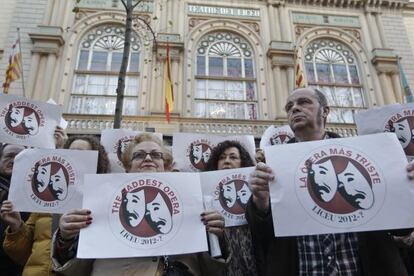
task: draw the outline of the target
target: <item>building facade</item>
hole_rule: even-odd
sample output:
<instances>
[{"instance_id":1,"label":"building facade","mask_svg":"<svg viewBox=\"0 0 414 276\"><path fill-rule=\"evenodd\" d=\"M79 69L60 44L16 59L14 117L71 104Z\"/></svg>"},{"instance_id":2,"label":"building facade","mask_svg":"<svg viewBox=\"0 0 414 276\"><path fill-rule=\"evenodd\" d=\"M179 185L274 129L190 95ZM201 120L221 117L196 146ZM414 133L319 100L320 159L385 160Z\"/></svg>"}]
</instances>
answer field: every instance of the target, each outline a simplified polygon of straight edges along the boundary
<instances>
[{"instance_id":1,"label":"building facade","mask_svg":"<svg viewBox=\"0 0 414 276\"><path fill-rule=\"evenodd\" d=\"M399 61L410 84L414 89L414 4L406 0L255 0L154 0L141 3L134 12L133 30L125 93L123 127L139 130L153 130L169 135L175 132L203 132L217 134L252 134L259 137L270 124L282 125L286 123L284 104L294 85L296 63L302 68L307 84L321 89L326 95L332 108L328 127L344 136L356 135L353 115L362 109L406 101L400 80ZM117 78L122 58L125 17L124 9L120 0L81 0L78 13L72 12L75 0L5 0L7 8L0 11L0 77L4 75L10 48L16 39L16 28L20 28L24 69L24 93L26 97L45 101L51 98L64 108L65 117L69 123L68 133L99 133L103 129L111 127L115 105ZM165 62L167 47L170 53L175 102L170 124L165 121L164 78ZM23 95L23 84L21 79L11 85L10 93Z\"/></svg>"}]
</instances>

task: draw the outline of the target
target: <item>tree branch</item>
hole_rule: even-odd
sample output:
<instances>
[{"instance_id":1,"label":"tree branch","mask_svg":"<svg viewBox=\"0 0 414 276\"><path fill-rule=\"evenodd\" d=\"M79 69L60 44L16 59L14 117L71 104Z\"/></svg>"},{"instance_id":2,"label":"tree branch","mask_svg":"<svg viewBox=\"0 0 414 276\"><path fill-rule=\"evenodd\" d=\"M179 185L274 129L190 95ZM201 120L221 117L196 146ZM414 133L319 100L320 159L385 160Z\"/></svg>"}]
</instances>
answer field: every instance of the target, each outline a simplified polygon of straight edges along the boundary
<instances>
[{"instance_id":1,"label":"tree branch","mask_svg":"<svg viewBox=\"0 0 414 276\"><path fill-rule=\"evenodd\" d=\"M152 34L154 42L155 47L157 44L156 36L154 31L151 26L150 26L148 22L146 22L143 18L139 17L138 17L135 19L142 21L146 26Z\"/></svg>"},{"instance_id":2,"label":"tree branch","mask_svg":"<svg viewBox=\"0 0 414 276\"><path fill-rule=\"evenodd\" d=\"M125 0L121 0L122 3L126 10L128 9L127 7L127 3L126 5Z\"/></svg>"},{"instance_id":3,"label":"tree branch","mask_svg":"<svg viewBox=\"0 0 414 276\"><path fill-rule=\"evenodd\" d=\"M143 3L143 0L139 0L135 5L133 5L132 9L134 10L142 1Z\"/></svg>"}]
</instances>

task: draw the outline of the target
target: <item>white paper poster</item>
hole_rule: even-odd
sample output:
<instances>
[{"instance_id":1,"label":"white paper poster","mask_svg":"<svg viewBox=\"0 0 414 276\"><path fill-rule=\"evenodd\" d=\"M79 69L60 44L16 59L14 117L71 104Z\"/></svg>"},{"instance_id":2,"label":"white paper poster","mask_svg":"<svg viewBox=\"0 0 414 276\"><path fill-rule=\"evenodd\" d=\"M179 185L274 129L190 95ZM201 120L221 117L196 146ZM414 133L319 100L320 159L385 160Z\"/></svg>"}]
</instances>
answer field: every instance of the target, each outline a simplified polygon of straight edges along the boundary
<instances>
[{"instance_id":1,"label":"white paper poster","mask_svg":"<svg viewBox=\"0 0 414 276\"><path fill-rule=\"evenodd\" d=\"M55 128L60 123L62 111L59 106L42 102L35 101L12 95L8 95L0 94L0 141L6 143L16 144L20 145L54 149L55 148L54 133Z\"/></svg>"},{"instance_id":2,"label":"white paper poster","mask_svg":"<svg viewBox=\"0 0 414 276\"><path fill-rule=\"evenodd\" d=\"M414 226L414 182L408 180L406 169L407 161L400 145L395 135L387 133L348 138L330 139L318 141L275 146L265 148L265 154L267 162L276 176L276 180L270 183L271 205L275 232L275 236L290 236L392 229L410 228Z\"/></svg>"},{"instance_id":3,"label":"white paper poster","mask_svg":"<svg viewBox=\"0 0 414 276\"><path fill-rule=\"evenodd\" d=\"M294 136L293 132L289 126L290 125L286 125L279 127L278 127L272 125L272 126L268 127L263 134L260 143L260 148L264 150L264 147L274 145L287 143L290 139L294 137Z\"/></svg>"},{"instance_id":4,"label":"white paper poster","mask_svg":"<svg viewBox=\"0 0 414 276\"><path fill-rule=\"evenodd\" d=\"M202 195L199 175L192 173L156 173L152 174L136 173L132 174L119 174L85 175L83 207L90 210L93 218L93 223L80 232L78 251L78 258L116 258L184 254L204 251L208 250L205 225L200 221L200 215L203 211Z\"/></svg>"},{"instance_id":5,"label":"white paper poster","mask_svg":"<svg viewBox=\"0 0 414 276\"><path fill-rule=\"evenodd\" d=\"M375 108L365 111L358 112L355 116L355 120L359 135L378 133L383 132L392 132L396 134L398 139L406 154L408 160L410 161L414 159L414 141L413 137L414 129L414 106L413 102L408 104L398 104L390 105L378 108Z\"/></svg>"},{"instance_id":6,"label":"white paper poster","mask_svg":"<svg viewBox=\"0 0 414 276\"><path fill-rule=\"evenodd\" d=\"M82 207L82 195L83 175L87 173L96 173L98 153L97 151L75 150L71 150L59 149L55 150L45 149L26 149L17 155L15 159L12 176L9 194L9 198L18 211L36 212L45 213L64 213L70 210Z\"/></svg>"},{"instance_id":7,"label":"white paper poster","mask_svg":"<svg viewBox=\"0 0 414 276\"><path fill-rule=\"evenodd\" d=\"M122 162L122 154L125 150L132 139L136 136L140 134L145 133L143 132L130 130L128 129L106 129L102 131L101 138L101 143L107 152L111 167L111 173L125 172ZM159 137L162 142L163 137L162 134L156 133L150 133Z\"/></svg>"},{"instance_id":8,"label":"white paper poster","mask_svg":"<svg viewBox=\"0 0 414 276\"><path fill-rule=\"evenodd\" d=\"M243 225L247 224L245 213L246 206L251 194L248 184L250 173L254 171L255 167L226 170L222 170L200 173L200 175L204 197L209 196L213 197L213 208L217 211L222 214L225 220L225 226L227 227Z\"/></svg>"},{"instance_id":9,"label":"white paper poster","mask_svg":"<svg viewBox=\"0 0 414 276\"><path fill-rule=\"evenodd\" d=\"M211 154L212 149L219 143L227 140L232 141L238 141L249 153L253 160L255 160L255 143L253 135L237 136L223 136L204 134L180 133L175 133L173 136L173 145L172 150L176 168L183 172L189 172L204 171Z\"/></svg>"}]
</instances>

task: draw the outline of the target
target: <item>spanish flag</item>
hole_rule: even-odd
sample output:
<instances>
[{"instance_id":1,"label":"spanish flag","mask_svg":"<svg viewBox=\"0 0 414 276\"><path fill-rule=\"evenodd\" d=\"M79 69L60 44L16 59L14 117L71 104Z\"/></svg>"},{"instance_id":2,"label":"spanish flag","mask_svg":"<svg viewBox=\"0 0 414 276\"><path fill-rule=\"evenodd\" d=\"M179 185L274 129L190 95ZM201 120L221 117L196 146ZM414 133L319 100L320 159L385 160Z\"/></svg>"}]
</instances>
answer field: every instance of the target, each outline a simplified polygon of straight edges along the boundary
<instances>
[{"instance_id":1,"label":"spanish flag","mask_svg":"<svg viewBox=\"0 0 414 276\"><path fill-rule=\"evenodd\" d=\"M168 124L170 121L170 114L172 110L173 112L174 101L173 84L171 76L171 69L169 48L169 44L167 42L166 55L166 62L164 70L164 79L165 83L164 87L165 91L166 113L166 117Z\"/></svg>"},{"instance_id":2,"label":"spanish flag","mask_svg":"<svg viewBox=\"0 0 414 276\"><path fill-rule=\"evenodd\" d=\"M295 61L295 88L301 88L305 87L305 77L301 67L301 63L299 59L296 56Z\"/></svg>"},{"instance_id":3,"label":"spanish flag","mask_svg":"<svg viewBox=\"0 0 414 276\"><path fill-rule=\"evenodd\" d=\"M9 57L9 63L5 73L6 77L5 81L3 84L3 92L4 94L8 94L9 88L12 82L16 80L21 79L20 78L22 74L22 58L19 48L20 50L20 41L18 38L15 43L12 47L12 51Z\"/></svg>"}]
</instances>

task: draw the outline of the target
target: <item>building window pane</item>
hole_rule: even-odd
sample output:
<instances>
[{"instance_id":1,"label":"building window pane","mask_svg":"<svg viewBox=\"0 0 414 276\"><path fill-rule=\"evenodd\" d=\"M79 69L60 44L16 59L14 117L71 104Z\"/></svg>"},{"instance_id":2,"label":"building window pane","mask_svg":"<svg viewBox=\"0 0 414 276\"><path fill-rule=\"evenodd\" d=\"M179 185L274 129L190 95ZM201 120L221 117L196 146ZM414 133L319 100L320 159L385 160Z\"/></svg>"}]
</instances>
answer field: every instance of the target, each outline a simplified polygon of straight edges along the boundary
<instances>
[{"instance_id":1,"label":"building window pane","mask_svg":"<svg viewBox=\"0 0 414 276\"><path fill-rule=\"evenodd\" d=\"M249 104L247 105L248 109L248 119L252 120L256 120L257 118L257 111L256 104Z\"/></svg>"},{"instance_id":2,"label":"building window pane","mask_svg":"<svg viewBox=\"0 0 414 276\"><path fill-rule=\"evenodd\" d=\"M206 98L206 81L204 80L196 80L196 85L195 98L204 99Z\"/></svg>"},{"instance_id":3,"label":"building window pane","mask_svg":"<svg viewBox=\"0 0 414 276\"><path fill-rule=\"evenodd\" d=\"M205 61L205 57L203 56L197 56L197 75L204 75L206 74Z\"/></svg>"},{"instance_id":4,"label":"building window pane","mask_svg":"<svg viewBox=\"0 0 414 276\"><path fill-rule=\"evenodd\" d=\"M208 112L211 118L225 118L226 116L226 108L225 103L210 102L208 106Z\"/></svg>"},{"instance_id":5,"label":"building window pane","mask_svg":"<svg viewBox=\"0 0 414 276\"><path fill-rule=\"evenodd\" d=\"M107 69L107 61L108 53L106 52L102 52L94 51L92 57L91 67L90 70L95 71L106 71Z\"/></svg>"},{"instance_id":6,"label":"building window pane","mask_svg":"<svg viewBox=\"0 0 414 276\"><path fill-rule=\"evenodd\" d=\"M205 117L206 115L206 103L204 102L196 102L195 105L195 116L199 118Z\"/></svg>"},{"instance_id":7,"label":"building window pane","mask_svg":"<svg viewBox=\"0 0 414 276\"><path fill-rule=\"evenodd\" d=\"M86 76L84 75L77 75L75 79L75 83L74 92L77 94L84 94L86 91Z\"/></svg>"},{"instance_id":8,"label":"building window pane","mask_svg":"<svg viewBox=\"0 0 414 276\"><path fill-rule=\"evenodd\" d=\"M316 64L317 75L318 77L318 81L324 83L331 83L331 78L329 64Z\"/></svg>"},{"instance_id":9,"label":"building window pane","mask_svg":"<svg viewBox=\"0 0 414 276\"><path fill-rule=\"evenodd\" d=\"M123 53L114 52L112 54L111 71L115 72L119 72L121 67Z\"/></svg>"},{"instance_id":10,"label":"building window pane","mask_svg":"<svg viewBox=\"0 0 414 276\"><path fill-rule=\"evenodd\" d=\"M348 78L346 65L342 64L332 64L334 73L335 83L339 83L346 84L348 83Z\"/></svg>"},{"instance_id":11,"label":"building window pane","mask_svg":"<svg viewBox=\"0 0 414 276\"><path fill-rule=\"evenodd\" d=\"M131 56L129 70L129 72L139 72L139 57L140 57L139 53L132 53Z\"/></svg>"},{"instance_id":12,"label":"building window pane","mask_svg":"<svg viewBox=\"0 0 414 276\"><path fill-rule=\"evenodd\" d=\"M208 84L208 98L211 99L225 99L225 82L223 81L209 81Z\"/></svg>"},{"instance_id":13,"label":"building window pane","mask_svg":"<svg viewBox=\"0 0 414 276\"><path fill-rule=\"evenodd\" d=\"M242 67L241 60L237 58L228 58L227 61L227 75L233 77L241 77L242 75Z\"/></svg>"},{"instance_id":14,"label":"building window pane","mask_svg":"<svg viewBox=\"0 0 414 276\"><path fill-rule=\"evenodd\" d=\"M310 82L314 82L316 81L315 76L314 69L314 65L311 63L305 63L306 73L307 81Z\"/></svg>"},{"instance_id":15,"label":"building window pane","mask_svg":"<svg viewBox=\"0 0 414 276\"><path fill-rule=\"evenodd\" d=\"M78 70L87 70L88 63L89 57L89 51L87 50L81 50L80 53L78 63Z\"/></svg>"},{"instance_id":16,"label":"building window pane","mask_svg":"<svg viewBox=\"0 0 414 276\"><path fill-rule=\"evenodd\" d=\"M245 77L248 78L252 78L254 77L254 73L253 62L251 59L245 59L244 63L245 65Z\"/></svg>"},{"instance_id":17,"label":"building window pane","mask_svg":"<svg viewBox=\"0 0 414 276\"><path fill-rule=\"evenodd\" d=\"M229 100L245 100L244 97L244 90L243 83L241 82L227 82L226 99Z\"/></svg>"},{"instance_id":18,"label":"building window pane","mask_svg":"<svg viewBox=\"0 0 414 276\"><path fill-rule=\"evenodd\" d=\"M139 79L136 77L127 77L127 82L126 88L125 95L130 96L137 96L138 94L139 84L138 86Z\"/></svg>"},{"instance_id":19,"label":"building window pane","mask_svg":"<svg viewBox=\"0 0 414 276\"><path fill-rule=\"evenodd\" d=\"M360 80L359 79L357 67L354 65L350 65L349 68L351 80L352 84L360 84Z\"/></svg>"},{"instance_id":20,"label":"building window pane","mask_svg":"<svg viewBox=\"0 0 414 276\"><path fill-rule=\"evenodd\" d=\"M223 59L218 57L209 57L209 75L214 76L223 76Z\"/></svg>"}]
</instances>

